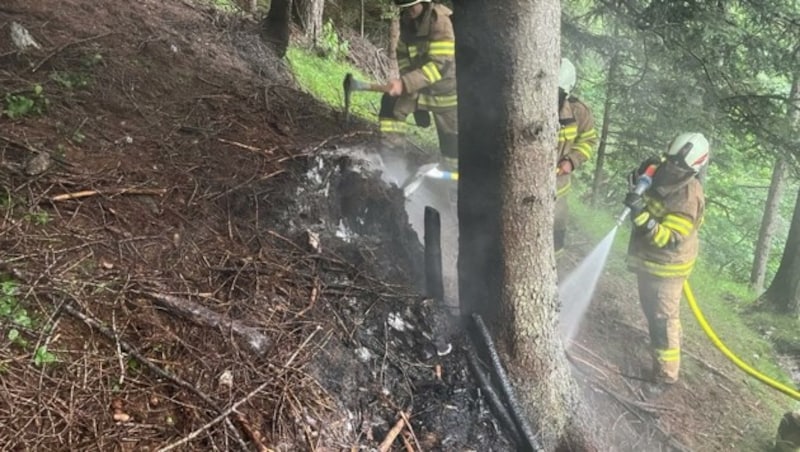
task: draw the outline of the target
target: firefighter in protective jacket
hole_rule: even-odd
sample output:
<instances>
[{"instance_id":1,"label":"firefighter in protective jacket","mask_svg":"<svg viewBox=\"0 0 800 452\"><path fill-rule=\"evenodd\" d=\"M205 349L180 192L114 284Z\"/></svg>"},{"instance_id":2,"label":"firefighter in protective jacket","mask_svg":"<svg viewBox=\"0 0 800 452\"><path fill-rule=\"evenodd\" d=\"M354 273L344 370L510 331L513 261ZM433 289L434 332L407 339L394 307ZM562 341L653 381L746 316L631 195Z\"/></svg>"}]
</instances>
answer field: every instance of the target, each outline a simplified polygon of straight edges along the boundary
<instances>
[{"instance_id":1,"label":"firefighter in protective jacket","mask_svg":"<svg viewBox=\"0 0 800 452\"><path fill-rule=\"evenodd\" d=\"M446 169L457 172L458 146L455 46L453 26L450 17L453 11L442 5L433 3L429 0L393 0L401 10L400 37L396 51L400 77L389 82L388 92L382 98L379 119L380 132L384 135L405 134L405 121L409 114L413 114L417 125L427 128L432 113L436 127L440 149Z\"/></svg>"},{"instance_id":2,"label":"firefighter in protective jacket","mask_svg":"<svg viewBox=\"0 0 800 452\"><path fill-rule=\"evenodd\" d=\"M566 196L571 187L571 173L592 157L592 151L597 142L597 133L594 127L594 121L590 109L578 99L570 94L576 83L576 73L573 65L568 59L562 59L559 74L559 126L557 151L556 202L554 217L554 245L557 258L561 254L565 245L568 219L569 214Z\"/></svg>"},{"instance_id":3,"label":"firefighter in protective jacket","mask_svg":"<svg viewBox=\"0 0 800 452\"><path fill-rule=\"evenodd\" d=\"M647 160L631 176L632 184L648 165L658 164L651 184L642 196L632 192L626 196L625 205L630 208L633 225L628 252L628 268L636 273L640 301L649 327L651 352L653 359L653 381L643 389L658 394L679 378L681 329L679 315L679 307L683 284L693 268L699 249L698 230L703 220L705 202L702 184L697 176L709 161L709 143L701 133L683 133L673 139L663 157Z\"/></svg>"}]
</instances>

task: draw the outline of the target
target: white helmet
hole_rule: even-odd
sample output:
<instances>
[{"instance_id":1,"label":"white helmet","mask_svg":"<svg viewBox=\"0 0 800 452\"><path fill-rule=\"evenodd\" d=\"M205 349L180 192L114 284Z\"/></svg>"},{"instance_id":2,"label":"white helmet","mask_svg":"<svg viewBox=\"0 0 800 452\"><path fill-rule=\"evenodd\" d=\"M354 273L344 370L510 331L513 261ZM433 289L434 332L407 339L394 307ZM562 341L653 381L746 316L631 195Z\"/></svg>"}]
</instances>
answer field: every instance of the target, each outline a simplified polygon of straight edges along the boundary
<instances>
[{"instance_id":1,"label":"white helmet","mask_svg":"<svg viewBox=\"0 0 800 452\"><path fill-rule=\"evenodd\" d=\"M406 8L414 5L418 3L428 3L432 1L430 0L394 0L395 5L400 8Z\"/></svg>"},{"instance_id":2,"label":"white helmet","mask_svg":"<svg viewBox=\"0 0 800 452\"><path fill-rule=\"evenodd\" d=\"M576 71L574 66L567 58L562 58L559 72L559 76L558 87L563 90L566 94L570 93L574 87L576 83Z\"/></svg>"},{"instance_id":3,"label":"white helmet","mask_svg":"<svg viewBox=\"0 0 800 452\"><path fill-rule=\"evenodd\" d=\"M666 154L667 158L676 161L683 166L697 173L708 163L709 157L709 144L706 138L700 133L683 133L674 138L669 145Z\"/></svg>"}]
</instances>

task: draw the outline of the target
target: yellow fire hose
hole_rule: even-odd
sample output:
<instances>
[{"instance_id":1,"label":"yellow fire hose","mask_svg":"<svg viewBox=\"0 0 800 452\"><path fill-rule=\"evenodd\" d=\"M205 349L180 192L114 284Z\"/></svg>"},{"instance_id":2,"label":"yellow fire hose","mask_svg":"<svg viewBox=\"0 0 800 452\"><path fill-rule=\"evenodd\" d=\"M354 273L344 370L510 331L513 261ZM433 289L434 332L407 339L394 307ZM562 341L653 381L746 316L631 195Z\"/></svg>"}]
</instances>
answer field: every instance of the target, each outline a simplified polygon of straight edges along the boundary
<instances>
[{"instance_id":1,"label":"yellow fire hose","mask_svg":"<svg viewBox=\"0 0 800 452\"><path fill-rule=\"evenodd\" d=\"M683 285L683 292L696 319L705 333L716 347L730 360L738 367L751 376L763 383L797 400L800 400L800 392L768 377L747 364L729 350L721 340L717 336L706 320L699 307L687 279Z\"/></svg>"}]
</instances>

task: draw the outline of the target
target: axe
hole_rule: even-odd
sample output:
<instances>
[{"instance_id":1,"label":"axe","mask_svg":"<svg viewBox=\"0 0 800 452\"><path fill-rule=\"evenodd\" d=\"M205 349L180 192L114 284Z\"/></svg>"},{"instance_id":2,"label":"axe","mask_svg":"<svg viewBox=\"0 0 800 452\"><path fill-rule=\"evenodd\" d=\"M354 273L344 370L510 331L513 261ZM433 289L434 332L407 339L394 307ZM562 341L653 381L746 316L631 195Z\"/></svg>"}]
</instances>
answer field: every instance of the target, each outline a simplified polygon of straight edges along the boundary
<instances>
[{"instance_id":1,"label":"axe","mask_svg":"<svg viewBox=\"0 0 800 452\"><path fill-rule=\"evenodd\" d=\"M387 87L386 85L359 80L353 77L352 73L347 73L343 81L344 95L344 113L345 123L349 123L349 114L351 93L355 91L387 92Z\"/></svg>"}]
</instances>

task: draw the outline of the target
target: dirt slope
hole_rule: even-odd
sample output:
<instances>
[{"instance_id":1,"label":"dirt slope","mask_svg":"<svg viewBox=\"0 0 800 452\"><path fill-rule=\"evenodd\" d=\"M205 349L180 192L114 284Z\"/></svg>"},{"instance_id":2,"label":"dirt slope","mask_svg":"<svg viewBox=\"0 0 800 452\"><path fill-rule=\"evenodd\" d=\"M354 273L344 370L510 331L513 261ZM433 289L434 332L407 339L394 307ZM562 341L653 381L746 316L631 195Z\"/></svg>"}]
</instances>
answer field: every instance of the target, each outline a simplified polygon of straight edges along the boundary
<instances>
[{"instance_id":1,"label":"dirt slope","mask_svg":"<svg viewBox=\"0 0 800 452\"><path fill-rule=\"evenodd\" d=\"M371 125L344 131L338 115L295 88L284 64L258 41L255 24L185 0L155 1L10 0L0 6L0 76L4 93L32 100L39 114L0 118L1 182L6 192L0 235L2 272L15 280L17 298L33 320L33 325L13 325L22 337L11 341L8 317L0 318L0 450L149 450L172 445L192 450L338 450L377 447L404 410L409 412L412 427L394 445L399 451L403 440L422 450L511 450L511 445L475 388L457 337L453 353L440 359L426 354L441 310L420 296L421 249L405 217L401 193L381 183L371 170L347 156L355 149L374 149ZM594 413L616 450L668 450L679 442L689 450L735 450L743 436L770 434L752 430L740 376L704 350L696 351L733 380L720 383L711 368L696 365L682 388L654 404L637 399L635 379L625 378L645 363L644 336L635 300L618 295L631 292L629 279L610 276L600 289L576 348L571 353ZM13 21L24 26L42 48L19 53L8 38ZM58 361L36 365L34 352L44 344ZM30 161L44 152L51 167L39 174ZM235 403L236 413L225 422L216 419ZM573 249L573 261L589 251Z\"/></svg>"}]
</instances>

